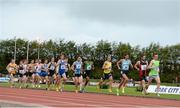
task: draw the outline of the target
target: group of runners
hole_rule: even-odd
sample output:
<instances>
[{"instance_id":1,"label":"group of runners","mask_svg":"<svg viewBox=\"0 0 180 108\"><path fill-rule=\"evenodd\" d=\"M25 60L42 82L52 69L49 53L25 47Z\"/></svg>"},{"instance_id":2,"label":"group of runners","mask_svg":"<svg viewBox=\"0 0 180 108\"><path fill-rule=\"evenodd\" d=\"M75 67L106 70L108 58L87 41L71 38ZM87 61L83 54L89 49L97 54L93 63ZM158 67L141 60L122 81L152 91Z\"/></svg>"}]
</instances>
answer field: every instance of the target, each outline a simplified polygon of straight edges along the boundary
<instances>
[{"instance_id":1,"label":"group of runners","mask_svg":"<svg viewBox=\"0 0 180 108\"><path fill-rule=\"evenodd\" d=\"M52 58L48 63L48 60L44 60L43 64L40 59L30 61L29 65L27 60L21 60L18 66L17 64L16 64L14 59L12 59L10 63L7 65L7 69L10 75L10 83L12 88L14 85L13 79L15 74L18 74L19 78L19 88L24 87L28 87L28 84L31 83L33 87L40 87L40 83L46 83L47 87L46 89L49 90L52 88L52 84L56 85L55 86L56 91L61 91L62 93L65 84L68 78L67 77L70 69L71 70L73 71L73 79L72 77L75 87L75 91L76 93L80 92L84 92L86 86L87 86L94 69L94 63L87 56L84 62L80 56L76 57L76 62L75 60L71 66L68 62L68 58L67 58L64 53L61 53L59 58L60 59L55 62L55 58ZM121 75L121 80L118 87L116 91L118 96L120 93L120 89L123 94L125 92L125 88L129 80L128 75L131 69L135 69L139 71L139 76L143 90L142 91L143 94L147 94L147 89L148 87L151 83L153 79L156 81L157 85L157 96L159 96L160 83L159 70L159 65L158 54L154 54L152 59L149 64L148 62L145 55L142 55L140 59L133 66L132 64L128 54L126 54L123 58L116 62L117 68L118 68ZM112 63L111 56L108 56L102 67L103 71L103 75L100 80L97 86L97 89L100 90L102 85L106 83L109 87L108 92L112 92L113 77L112 74ZM83 75L85 79L85 81L83 81L83 80ZM147 73L148 70L150 70L148 74Z\"/></svg>"}]
</instances>

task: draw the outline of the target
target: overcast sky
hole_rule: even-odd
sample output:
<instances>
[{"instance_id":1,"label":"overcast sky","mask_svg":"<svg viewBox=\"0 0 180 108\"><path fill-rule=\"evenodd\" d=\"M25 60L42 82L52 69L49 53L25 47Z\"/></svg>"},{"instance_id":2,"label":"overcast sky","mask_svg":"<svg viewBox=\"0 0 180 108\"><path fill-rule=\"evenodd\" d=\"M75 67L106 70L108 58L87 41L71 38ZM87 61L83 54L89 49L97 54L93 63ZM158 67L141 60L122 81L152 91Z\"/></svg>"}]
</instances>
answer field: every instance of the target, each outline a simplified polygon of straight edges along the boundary
<instances>
[{"instance_id":1,"label":"overcast sky","mask_svg":"<svg viewBox=\"0 0 180 108\"><path fill-rule=\"evenodd\" d=\"M146 46L153 42L159 42L162 46L175 44L180 42L180 0L0 0L0 39L7 39L12 38L15 36L27 39L34 40L38 37L43 40L52 39L56 39L61 38L67 40L72 40L80 44L84 42L94 43L100 40L105 40L119 42L128 42L132 45L137 45Z\"/></svg>"}]
</instances>

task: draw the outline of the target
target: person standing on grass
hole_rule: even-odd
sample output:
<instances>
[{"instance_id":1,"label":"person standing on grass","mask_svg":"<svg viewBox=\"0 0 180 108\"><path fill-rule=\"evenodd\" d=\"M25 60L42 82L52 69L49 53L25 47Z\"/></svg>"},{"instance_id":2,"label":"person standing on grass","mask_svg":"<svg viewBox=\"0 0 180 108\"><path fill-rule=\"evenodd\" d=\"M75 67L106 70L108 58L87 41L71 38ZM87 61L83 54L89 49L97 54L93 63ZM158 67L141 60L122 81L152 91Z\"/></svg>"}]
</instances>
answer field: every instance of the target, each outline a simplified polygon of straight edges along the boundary
<instances>
[{"instance_id":1,"label":"person standing on grass","mask_svg":"<svg viewBox=\"0 0 180 108\"><path fill-rule=\"evenodd\" d=\"M18 69L18 68L17 64L16 64L14 59L13 58L9 64L8 64L6 68L9 74L10 78L9 83L10 83L10 87L13 88L14 86L14 76L16 73Z\"/></svg>"},{"instance_id":2,"label":"person standing on grass","mask_svg":"<svg viewBox=\"0 0 180 108\"><path fill-rule=\"evenodd\" d=\"M148 86L150 85L153 79L156 81L157 85L156 92L157 96L161 96L159 95L160 85L160 79L159 74L160 68L159 70L160 61L158 59L158 55L159 54L155 53L153 55L153 60L151 60L150 65L149 63L148 69L150 69L149 75Z\"/></svg>"},{"instance_id":3,"label":"person standing on grass","mask_svg":"<svg viewBox=\"0 0 180 108\"><path fill-rule=\"evenodd\" d=\"M112 92L112 88L113 78L112 73L111 75L112 67L111 56L108 56L107 60L105 61L102 67L103 71L104 69L103 76L100 81L98 85L97 86L98 91L99 91L102 85L107 83L106 80L110 81L108 82L109 86L108 92L109 90L110 94Z\"/></svg>"},{"instance_id":4,"label":"person standing on grass","mask_svg":"<svg viewBox=\"0 0 180 108\"><path fill-rule=\"evenodd\" d=\"M141 83L141 85L143 89L142 93L145 94L147 94L146 88L146 84L145 84L147 81L147 77L146 79L147 75L147 71L148 61L146 60L146 56L145 55L141 55L141 57L139 61L138 60L134 66L135 69L139 71L139 76Z\"/></svg>"},{"instance_id":5,"label":"person standing on grass","mask_svg":"<svg viewBox=\"0 0 180 108\"><path fill-rule=\"evenodd\" d=\"M78 87L80 84L80 88L81 90L82 79L82 75L83 67L82 58L79 56L78 56L76 61L75 61L71 67L74 72L74 78L75 88L75 92L78 93Z\"/></svg>"},{"instance_id":6,"label":"person standing on grass","mask_svg":"<svg viewBox=\"0 0 180 108\"><path fill-rule=\"evenodd\" d=\"M124 89L125 89L127 82L128 84L129 77L128 79L128 74L131 67L133 70L133 66L130 59L129 60L129 55L127 54L125 54L124 58L118 61L116 65L117 65L118 69L120 70L120 74L122 75L121 81L118 88L117 89L117 95L119 95L119 89L121 88L122 89L122 93L126 92L125 91Z\"/></svg>"},{"instance_id":7,"label":"person standing on grass","mask_svg":"<svg viewBox=\"0 0 180 108\"><path fill-rule=\"evenodd\" d=\"M49 69L48 73L48 77L47 86L47 90L50 90L50 87L53 82L55 78L55 74L56 64L54 56L52 59L51 57L51 60L48 65L48 71Z\"/></svg>"},{"instance_id":8,"label":"person standing on grass","mask_svg":"<svg viewBox=\"0 0 180 108\"><path fill-rule=\"evenodd\" d=\"M56 78L56 85L55 83L56 87L56 91L59 91L60 89L61 93L63 89L61 80L64 82L66 82L67 79L65 71L66 71L66 65L67 63L65 59L65 54L63 53L61 53L60 59L58 61L56 65L58 67L57 71L58 69L58 74Z\"/></svg>"},{"instance_id":9,"label":"person standing on grass","mask_svg":"<svg viewBox=\"0 0 180 108\"><path fill-rule=\"evenodd\" d=\"M85 82L84 87L83 87L81 92L84 92L84 90L88 83L90 79L91 73L92 75L92 70L94 70L94 66L93 61L91 61L89 56L88 56L86 61L84 61L84 68L85 74L84 72L85 78Z\"/></svg>"}]
</instances>

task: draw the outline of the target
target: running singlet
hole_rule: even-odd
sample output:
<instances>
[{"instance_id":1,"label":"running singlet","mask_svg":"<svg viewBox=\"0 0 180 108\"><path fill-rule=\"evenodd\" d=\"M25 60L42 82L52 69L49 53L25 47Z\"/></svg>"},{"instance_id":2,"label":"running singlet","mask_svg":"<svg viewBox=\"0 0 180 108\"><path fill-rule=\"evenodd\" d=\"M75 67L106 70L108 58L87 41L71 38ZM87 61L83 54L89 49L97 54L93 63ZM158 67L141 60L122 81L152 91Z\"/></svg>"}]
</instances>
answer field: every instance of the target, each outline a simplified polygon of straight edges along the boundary
<instances>
[{"instance_id":1,"label":"running singlet","mask_svg":"<svg viewBox=\"0 0 180 108\"><path fill-rule=\"evenodd\" d=\"M24 74L25 72L24 71L23 64L19 65L19 72L20 74Z\"/></svg>"},{"instance_id":2,"label":"running singlet","mask_svg":"<svg viewBox=\"0 0 180 108\"><path fill-rule=\"evenodd\" d=\"M104 69L104 73L108 74L109 73L111 72L112 64L111 62L107 61L105 61L104 65L106 66L103 66L107 69Z\"/></svg>"},{"instance_id":3,"label":"running singlet","mask_svg":"<svg viewBox=\"0 0 180 108\"><path fill-rule=\"evenodd\" d=\"M68 72L68 66L69 64L67 62L65 63L66 67L65 72Z\"/></svg>"},{"instance_id":4,"label":"running singlet","mask_svg":"<svg viewBox=\"0 0 180 108\"><path fill-rule=\"evenodd\" d=\"M147 69L147 61L142 62L144 61L140 61L140 71L146 71Z\"/></svg>"},{"instance_id":5,"label":"running singlet","mask_svg":"<svg viewBox=\"0 0 180 108\"><path fill-rule=\"evenodd\" d=\"M15 64L10 63L9 66L8 71L10 72L8 73L15 74L16 73L16 69L17 65Z\"/></svg>"},{"instance_id":6,"label":"running singlet","mask_svg":"<svg viewBox=\"0 0 180 108\"><path fill-rule=\"evenodd\" d=\"M93 62L89 61L85 61L84 64L85 62L85 70L92 70L92 68Z\"/></svg>"},{"instance_id":7,"label":"running singlet","mask_svg":"<svg viewBox=\"0 0 180 108\"><path fill-rule=\"evenodd\" d=\"M75 74L81 74L82 62L77 61L72 64L75 66Z\"/></svg>"},{"instance_id":8,"label":"running singlet","mask_svg":"<svg viewBox=\"0 0 180 108\"><path fill-rule=\"evenodd\" d=\"M152 68L149 73L149 76L159 75L159 61L157 60L153 60Z\"/></svg>"},{"instance_id":9,"label":"running singlet","mask_svg":"<svg viewBox=\"0 0 180 108\"><path fill-rule=\"evenodd\" d=\"M34 64L29 64L29 66L28 71L32 73L34 70Z\"/></svg>"},{"instance_id":10,"label":"running singlet","mask_svg":"<svg viewBox=\"0 0 180 108\"><path fill-rule=\"evenodd\" d=\"M29 65L25 64L23 66L24 73L26 73L28 70L28 66Z\"/></svg>"},{"instance_id":11,"label":"running singlet","mask_svg":"<svg viewBox=\"0 0 180 108\"><path fill-rule=\"evenodd\" d=\"M52 63L50 63L49 69L53 71L55 70L55 65Z\"/></svg>"},{"instance_id":12,"label":"running singlet","mask_svg":"<svg viewBox=\"0 0 180 108\"><path fill-rule=\"evenodd\" d=\"M48 64L44 64L42 68L46 70L48 69Z\"/></svg>"},{"instance_id":13,"label":"running singlet","mask_svg":"<svg viewBox=\"0 0 180 108\"><path fill-rule=\"evenodd\" d=\"M60 60L59 63L59 69L60 73L64 73L66 69L66 62L64 60Z\"/></svg>"},{"instance_id":14,"label":"running singlet","mask_svg":"<svg viewBox=\"0 0 180 108\"><path fill-rule=\"evenodd\" d=\"M36 72L40 73L42 68L41 64L36 64L35 69Z\"/></svg>"},{"instance_id":15,"label":"running singlet","mask_svg":"<svg viewBox=\"0 0 180 108\"><path fill-rule=\"evenodd\" d=\"M128 71L129 69L129 65L130 67L131 61L129 60L125 60L125 58L122 62L121 67L122 71Z\"/></svg>"},{"instance_id":16,"label":"running singlet","mask_svg":"<svg viewBox=\"0 0 180 108\"><path fill-rule=\"evenodd\" d=\"M148 62L146 61L144 61L140 60L139 69L139 76L141 80L146 80L146 74Z\"/></svg>"}]
</instances>

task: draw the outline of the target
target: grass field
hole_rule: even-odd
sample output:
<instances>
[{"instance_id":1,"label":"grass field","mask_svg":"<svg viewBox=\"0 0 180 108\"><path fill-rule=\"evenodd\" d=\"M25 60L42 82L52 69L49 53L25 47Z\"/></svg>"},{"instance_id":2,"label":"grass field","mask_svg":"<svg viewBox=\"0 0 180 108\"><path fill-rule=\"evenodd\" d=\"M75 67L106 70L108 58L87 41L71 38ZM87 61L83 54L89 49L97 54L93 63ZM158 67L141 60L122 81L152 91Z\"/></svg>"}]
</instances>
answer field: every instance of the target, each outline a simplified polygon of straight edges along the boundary
<instances>
[{"instance_id":1,"label":"grass field","mask_svg":"<svg viewBox=\"0 0 180 108\"><path fill-rule=\"evenodd\" d=\"M161 94L160 97L157 97L156 94L143 95L141 92L136 91L136 87L127 87L126 89L125 87L125 92L123 95L121 92L120 96L125 95L130 96L134 96L147 97L156 98L169 99L173 99L180 100L180 95L165 94ZM105 94L116 95L116 88L113 88L113 92L111 93L109 93L107 89L102 89L99 91L97 91L96 86L87 86L85 90L86 92L95 93L101 93ZM65 85L64 88L65 91L70 91L74 92L75 87L73 86L75 85ZM0 83L0 86L3 87L7 87L10 85L7 83ZM41 84L41 88L39 89L44 89L44 90L46 89L46 85L45 84ZM34 89L38 89L36 88L32 88L31 85L29 84L30 86L27 88ZM19 84L17 83L15 85L18 89ZM52 84L52 89L50 90L55 90L55 86L54 88ZM169 84L163 84L166 85L171 85Z\"/></svg>"}]
</instances>

